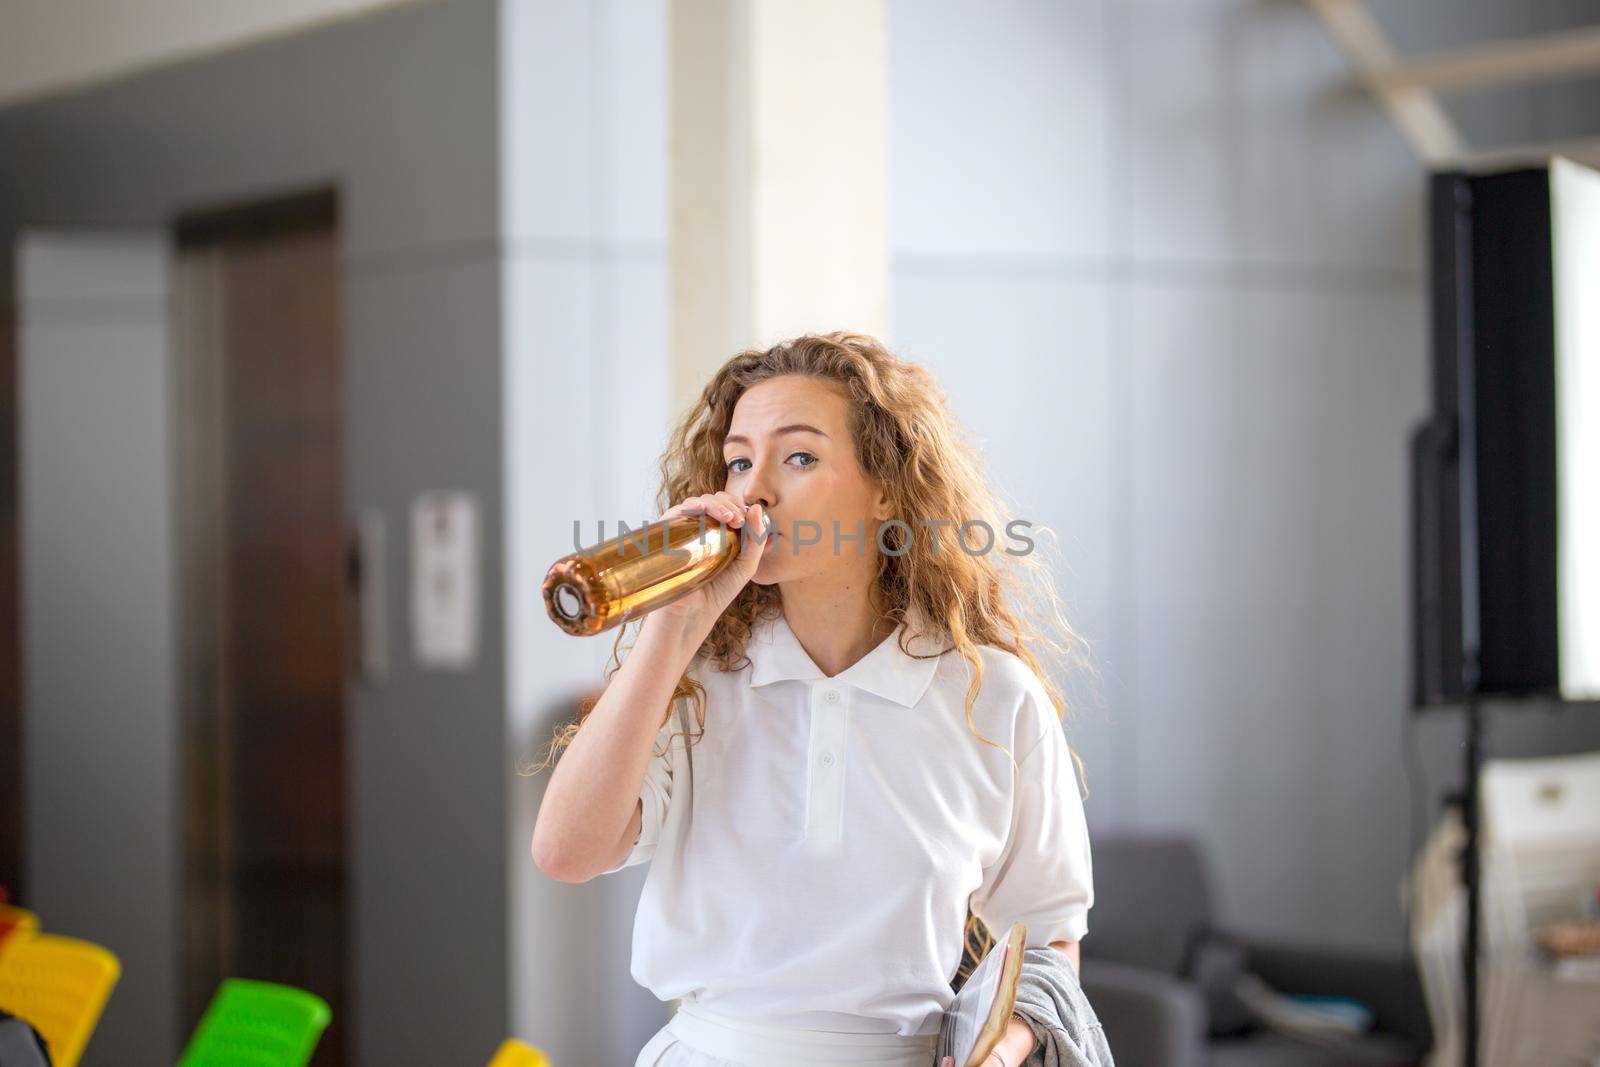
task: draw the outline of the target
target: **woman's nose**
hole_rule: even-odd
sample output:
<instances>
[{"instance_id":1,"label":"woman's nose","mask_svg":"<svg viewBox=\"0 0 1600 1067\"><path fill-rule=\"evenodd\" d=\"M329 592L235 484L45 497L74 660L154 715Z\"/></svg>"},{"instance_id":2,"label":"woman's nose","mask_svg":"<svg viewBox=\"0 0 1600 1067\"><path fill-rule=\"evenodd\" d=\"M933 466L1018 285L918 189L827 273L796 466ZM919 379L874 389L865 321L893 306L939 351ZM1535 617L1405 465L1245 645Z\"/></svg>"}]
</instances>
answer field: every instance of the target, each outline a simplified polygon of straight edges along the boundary
<instances>
[{"instance_id":1,"label":"woman's nose","mask_svg":"<svg viewBox=\"0 0 1600 1067\"><path fill-rule=\"evenodd\" d=\"M772 494L769 487L766 487L763 481L753 479L744 486L742 494L743 502L748 506L760 503L764 511L770 509Z\"/></svg>"},{"instance_id":2,"label":"woman's nose","mask_svg":"<svg viewBox=\"0 0 1600 1067\"><path fill-rule=\"evenodd\" d=\"M768 481L769 472L764 461L745 471L738 495L742 498L746 507L760 502L764 511L770 510L776 495Z\"/></svg>"}]
</instances>

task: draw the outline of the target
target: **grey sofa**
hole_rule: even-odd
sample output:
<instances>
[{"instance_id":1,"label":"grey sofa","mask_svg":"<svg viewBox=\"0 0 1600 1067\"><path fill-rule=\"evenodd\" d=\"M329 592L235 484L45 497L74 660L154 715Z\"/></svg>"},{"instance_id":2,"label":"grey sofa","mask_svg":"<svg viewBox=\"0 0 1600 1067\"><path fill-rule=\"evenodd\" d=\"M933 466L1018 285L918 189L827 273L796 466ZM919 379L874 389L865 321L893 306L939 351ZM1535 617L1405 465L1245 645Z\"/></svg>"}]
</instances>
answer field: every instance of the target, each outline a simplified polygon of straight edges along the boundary
<instances>
[{"instance_id":1,"label":"grey sofa","mask_svg":"<svg viewBox=\"0 0 1600 1067\"><path fill-rule=\"evenodd\" d=\"M1402 956L1252 937L1216 927L1203 857L1192 839L1170 836L1097 836L1093 843L1096 891L1089 933L1082 943L1082 985L1103 1025L1118 1067L1416 1067L1433 1042L1416 969ZM1201 961L1216 958L1216 946L1224 946L1235 968L1241 965L1279 992L1351 996L1374 1008L1375 1030L1335 1048L1291 1040L1245 1021L1241 1004L1221 991L1232 985ZM1227 1036L1210 1035L1223 1014L1233 1018Z\"/></svg>"}]
</instances>

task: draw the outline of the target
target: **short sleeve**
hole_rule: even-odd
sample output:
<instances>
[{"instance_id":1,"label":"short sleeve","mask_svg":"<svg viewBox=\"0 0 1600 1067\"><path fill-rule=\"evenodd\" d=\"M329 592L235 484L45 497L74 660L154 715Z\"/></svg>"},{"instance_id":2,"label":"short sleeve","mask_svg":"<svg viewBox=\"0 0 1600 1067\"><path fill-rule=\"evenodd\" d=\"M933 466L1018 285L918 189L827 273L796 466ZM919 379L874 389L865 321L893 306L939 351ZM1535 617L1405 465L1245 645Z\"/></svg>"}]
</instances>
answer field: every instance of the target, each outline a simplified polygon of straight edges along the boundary
<instances>
[{"instance_id":1,"label":"short sleeve","mask_svg":"<svg viewBox=\"0 0 1600 1067\"><path fill-rule=\"evenodd\" d=\"M1054 941L1080 941L1087 932L1087 916L1093 902L1091 852L1083 805L1071 754L1058 718L1052 710L1044 717L1050 720L1043 737L1019 761L1009 838L997 859L983 871L982 884L971 894L970 907L998 940L1015 921L1026 924L1026 947L1043 947Z\"/></svg>"},{"instance_id":2,"label":"short sleeve","mask_svg":"<svg viewBox=\"0 0 1600 1067\"><path fill-rule=\"evenodd\" d=\"M665 821L672 790L671 745L681 743L682 738L674 739L672 735L680 730L675 713L658 732L652 749L652 753L640 791L639 797L642 802L642 816L640 833L634 845L621 862L601 872L607 874L647 861L653 856Z\"/></svg>"}]
</instances>

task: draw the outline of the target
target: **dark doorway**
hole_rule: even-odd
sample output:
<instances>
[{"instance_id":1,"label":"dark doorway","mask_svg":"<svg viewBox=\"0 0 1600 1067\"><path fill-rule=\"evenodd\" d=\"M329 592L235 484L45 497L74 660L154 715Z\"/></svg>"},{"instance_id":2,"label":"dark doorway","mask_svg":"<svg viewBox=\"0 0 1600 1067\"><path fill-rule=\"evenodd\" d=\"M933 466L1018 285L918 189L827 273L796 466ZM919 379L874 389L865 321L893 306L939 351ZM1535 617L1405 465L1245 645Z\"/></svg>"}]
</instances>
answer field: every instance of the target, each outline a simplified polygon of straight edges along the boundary
<instances>
[{"instance_id":1,"label":"dark doorway","mask_svg":"<svg viewBox=\"0 0 1600 1067\"><path fill-rule=\"evenodd\" d=\"M184 721L184 1032L191 1032L222 978L233 976L281 982L319 994L332 1005L332 1021L312 1062L318 1067L346 1064L350 997L347 966L346 547L343 501L340 246L336 196L316 193L183 217L177 224L173 307L182 574Z\"/></svg>"}]
</instances>

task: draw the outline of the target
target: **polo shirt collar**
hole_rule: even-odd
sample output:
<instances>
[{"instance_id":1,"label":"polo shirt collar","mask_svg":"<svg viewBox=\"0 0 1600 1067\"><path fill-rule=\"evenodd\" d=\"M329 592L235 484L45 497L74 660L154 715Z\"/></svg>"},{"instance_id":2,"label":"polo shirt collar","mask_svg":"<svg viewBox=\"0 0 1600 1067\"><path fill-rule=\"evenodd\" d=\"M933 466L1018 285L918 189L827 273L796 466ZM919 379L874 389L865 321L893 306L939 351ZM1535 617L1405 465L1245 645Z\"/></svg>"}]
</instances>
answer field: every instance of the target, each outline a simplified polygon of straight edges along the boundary
<instances>
[{"instance_id":1,"label":"polo shirt collar","mask_svg":"<svg viewBox=\"0 0 1600 1067\"><path fill-rule=\"evenodd\" d=\"M914 656L901 650L900 641L906 624L901 624L875 648L845 670L830 678L814 663L780 613L775 619L758 621L752 630L745 652L752 664L750 686L757 687L784 680L828 681L846 684L906 707L913 707L920 701L936 673L939 661L935 654L944 650L937 642L925 639L907 641Z\"/></svg>"}]
</instances>

